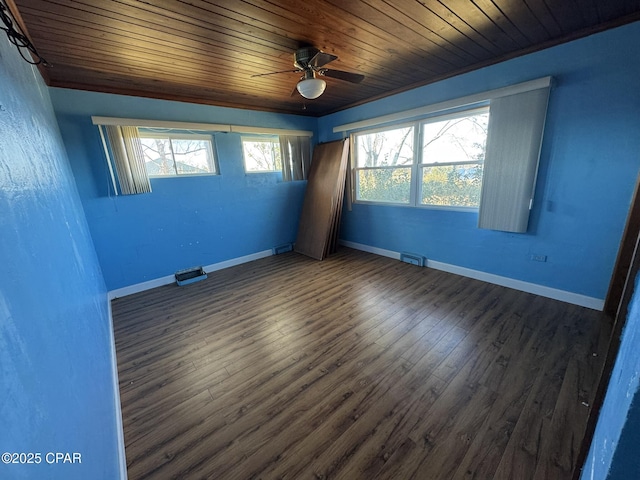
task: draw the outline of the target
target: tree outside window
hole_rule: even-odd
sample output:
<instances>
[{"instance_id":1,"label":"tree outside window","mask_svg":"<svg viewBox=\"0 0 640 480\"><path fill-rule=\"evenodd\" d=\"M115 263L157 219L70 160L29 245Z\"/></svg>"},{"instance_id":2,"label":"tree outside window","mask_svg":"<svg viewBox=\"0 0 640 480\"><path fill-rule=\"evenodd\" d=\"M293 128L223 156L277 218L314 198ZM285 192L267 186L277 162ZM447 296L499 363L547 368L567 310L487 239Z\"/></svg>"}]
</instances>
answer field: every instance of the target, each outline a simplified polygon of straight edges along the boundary
<instances>
[{"instance_id":1,"label":"tree outside window","mask_svg":"<svg viewBox=\"0 0 640 480\"><path fill-rule=\"evenodd\" d=\"M216 174L211 137L206 135L188 134L160 134L141 131L140 136L146 169L149 176L166 176Z\"/></svg>"},{"instance_id":2,"label":"tree outside window","mask_svg":"<svg viewBox=\"0 0 640 480\"><path fill-rule=\"evenodd\" d=\"M282 171L282 164L280 148L280 143L278 137L242 137L243 154L245 165L245 170L247 173L258 172Z\"/></svg>"},{"instance_id":3,"label":"tree outside window","mask_svg":"<svg viewBox=\"0 0 640 480\"><path fill-rule=\"evenodd\" d=\"M456 114L438 117L404 126L395 126L354 135L354 174L356 201L399 204L465 207L478 208L482 181L484 156L488 125L489 109L484 108ZM414 149L417 131L421 140L421 148Z\"/></svg>"}]
</instances>

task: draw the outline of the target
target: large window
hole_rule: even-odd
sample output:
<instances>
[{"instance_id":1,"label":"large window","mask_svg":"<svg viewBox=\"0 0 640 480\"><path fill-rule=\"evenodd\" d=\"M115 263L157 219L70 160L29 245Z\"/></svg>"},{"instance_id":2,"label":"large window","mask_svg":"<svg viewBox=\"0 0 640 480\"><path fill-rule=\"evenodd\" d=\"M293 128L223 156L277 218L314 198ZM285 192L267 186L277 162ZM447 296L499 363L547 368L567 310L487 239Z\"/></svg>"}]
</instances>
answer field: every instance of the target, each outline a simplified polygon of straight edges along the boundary
<instances>
[{"instance_id":1,"label":"large window","mask_svg":"<svg viewBox=\"0 0 640 480\"><path fill-rule=\"evenodd\" d=\"M245 170L248 173L275 172L282 170L282 161L281 156L280 141L278 136L243 136L242 141Z\"/></svg>"},{"instance_id":2,"label":"large window","mask_svg":"<svg viewBox=\"0 0 640 480\"><path fill-rule=\"evenodd\" d=\"M187 175L208 175L217 173L211 137L207 135L186 133L159 133L139 128L139 135L147 173L149 177Z\"/></svg>"},{"instance_id":3,"label":"large window","mask_svg":"<svg viewBox=\"0 0 640 480\"><path fill-rule=\"evenodd\" d=\"M436 117L417 122L354 134L354 176L356 201L395 204L478 208L479 203L489 114L488 107L450 115Z\"/></svg>"}]
</instances>

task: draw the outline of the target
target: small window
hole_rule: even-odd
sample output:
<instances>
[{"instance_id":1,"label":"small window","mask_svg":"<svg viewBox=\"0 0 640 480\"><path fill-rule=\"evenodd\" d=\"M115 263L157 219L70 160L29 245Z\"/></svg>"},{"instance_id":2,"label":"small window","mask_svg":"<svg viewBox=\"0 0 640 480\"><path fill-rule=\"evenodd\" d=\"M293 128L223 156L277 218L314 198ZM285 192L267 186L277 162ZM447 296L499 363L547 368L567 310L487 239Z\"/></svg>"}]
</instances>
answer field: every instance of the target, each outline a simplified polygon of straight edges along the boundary
<instances>
[{"instance_id":1,"label":"small window","mask_svg":"<svg viewBox=\"0 0 640 480\"><path fill-rule=\"evenodd\" d=\"M245 170L248 173L275 172L282 171L282 163L279 136L254 136L246 137L242 136L242 141Z\"/></svg>"},{"instance_id":2,"label":"small window","mask_svg":"<svg viewBox=\"0 0 640 480\"><path fill-rule=\"evenodd\" d=\"M217 174L212 142L212 137L208 135L187 133L160 133L147 131L139 128L139 134L142 147L147 174L152 177L191 175L206 175Z\"/></svg>"}]
</instances>

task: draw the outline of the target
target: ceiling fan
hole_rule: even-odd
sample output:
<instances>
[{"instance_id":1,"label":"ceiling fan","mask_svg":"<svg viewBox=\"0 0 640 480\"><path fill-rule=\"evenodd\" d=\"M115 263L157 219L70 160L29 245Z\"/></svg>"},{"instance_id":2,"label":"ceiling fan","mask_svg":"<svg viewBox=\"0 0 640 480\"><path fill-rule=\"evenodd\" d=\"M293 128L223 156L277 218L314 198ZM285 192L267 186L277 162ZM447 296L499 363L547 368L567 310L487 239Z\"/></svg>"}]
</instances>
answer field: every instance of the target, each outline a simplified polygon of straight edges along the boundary
<instances>
[{"instance_id":1,"label":"ceiling fan","mask_svg":"<svg viewBox=\"0 0 640 480\"><path fill-rule=\"evenodd\" d=\"M292 96L296 90L305 98L310 99L318 98L325 91L326 85L326 81L316 76L333 78L353 83L359 83L363 81L365 75L325 68L323 67L338 58L337 56L323 52L314 47L304 47L294 51L294 62L295 70L289 70L252 75L252 77L258 77L282 73L301 72L303 75L293 91Z\"/></svg>"}]
</instances>

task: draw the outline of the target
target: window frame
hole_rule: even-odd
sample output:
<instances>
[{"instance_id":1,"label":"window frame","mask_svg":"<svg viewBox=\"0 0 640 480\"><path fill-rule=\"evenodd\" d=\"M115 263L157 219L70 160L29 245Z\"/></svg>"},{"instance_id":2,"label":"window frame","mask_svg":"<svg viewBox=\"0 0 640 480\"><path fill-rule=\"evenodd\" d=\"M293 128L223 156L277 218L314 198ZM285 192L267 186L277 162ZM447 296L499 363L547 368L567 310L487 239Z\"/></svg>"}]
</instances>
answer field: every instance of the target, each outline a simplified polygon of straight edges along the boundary
<instances>
[{"instance_id":1,"label":"window frame","mask_svg":"<svg viewBox=\"0 0 640 480\"><path fill-rule=\"evenodd\" d=\"M220 174L217 159L217 153L215 147L214 135L211 133L198 132L178 131L171 130L167 131L157 131L150 127L138 127L138 135L141 140L146 138L155 139L168 139L173 160L174 173L166 175L151 174L147 170L147 175L150 179L165 178L199 177L208 176L219 176ZM212 171L201 173L180 173L177 168L175 155L172 140L195 140L206 141L208 145L209 166Z\"/></svg>"},{"instance_id":2,"label":"window frame","mask_svg":"<svg viewBox=\"0 0 640 480\"><path fill-rule=\"evenodd\" d=\"M418 139L416 133L416 122L402 122L356 132L351 135L351 144L354 147L351 149L352 171L352 181L354 193L354 203L374 204L396 206L413 206L413 201L415 194L413 190L413 181L410 181L409 202L387 202L375 200L362 200L358 199L359 192L358 171L371 171L387 169L410 169L410 178L414 179L415 159L415 146ZM356 138L361 135L367 135L385 131L398 130L404 128L413 128L413 133L412 137L414 153L412 162L408 164L373 167L358 167L356 158L357 144Z\"/></svg>"},{"instance_id":3,"label":"window frame","mask_svg":"<svg viewBox=\"0 0 640 480\"><path fill-rule=\"evenodd\" d=\"M464 161L432 162L425 163L423 158L424 152L423 140L424 134L423 126L429 124L474 116L486 113L490 116L490 105L484 106L476 106L466 109L440 115L435 115L419 121L419 152L417 162L416 182L417 186L416 206L444 209L453 209L465 211L475 211L479 210L479 206L448 205L439 205L422 203L423 185L422 179L424 167L460 165L466 165L473 162ZM482 161L474 162L474 164L480 164L484 165L484 154ZM485 137L484 151L486 155L486 142L487 138Z\"/></svg>"},{"instance_id":4,"label":"window frame","mask_svg":"<svg viewBox=\"0 0 640 480\"><path fill-rule=\"evenodd\" d=\"M422 203L422 172L425 167L456 165L470 163L457 161L449 162L423 162L423 125L459 118L468 117L484 113L490 114L490 104L484 103L465 107L455 111L436 114L414 120L388 124L382 126L351 133L351 140L353 147L351 154L351 176L353 196L353 203L371 205L435 209L442 210L474 212L479 211L479 206L439 205ZM406 127L413 127L413 160L411 164L385 167L357 167L357 137L384 131L394 130ZM391 202L376 200L365 200L359 199L359 189L358 172L364 170L378 170L384 168L410 168L411 172L410 183L409 202ZM484 164L484 158L482 162L475 162ZM486 139L485 141L485 153L486 151Z\"/></svg>"},{"instance_id":5,"label":"window frame","mask_svg":"<svg viewBox=\"0 0 640 480\"><path fill-rule=\"evenodd\" d=\"M271 143L279 149L280 147L280 136L271 134L267 135L255 135L257 134L249 135L243 134L240 139L241 141L243 165L245 174L270 174L282 172L282 152L280 152L280 165L278 168L276 158L273 158L274 169L262 170L249 170L247 166L244 143L246 142L259 143L257 142ZM275 157L273 148L272 150L272 157Z\"/></svg>"}]
</instances>

